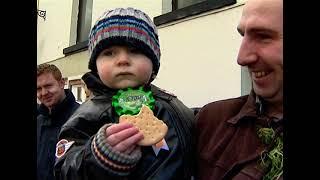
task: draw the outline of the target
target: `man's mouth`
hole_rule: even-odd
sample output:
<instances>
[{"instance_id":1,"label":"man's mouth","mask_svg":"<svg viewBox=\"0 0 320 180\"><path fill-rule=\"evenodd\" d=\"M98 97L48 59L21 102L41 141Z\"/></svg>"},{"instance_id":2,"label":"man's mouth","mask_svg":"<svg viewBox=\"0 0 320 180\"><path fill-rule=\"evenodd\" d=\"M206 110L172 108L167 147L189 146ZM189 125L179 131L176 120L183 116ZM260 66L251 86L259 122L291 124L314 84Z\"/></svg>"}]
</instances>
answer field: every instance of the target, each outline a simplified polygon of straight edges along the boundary
<instances>
[{"instance_id":1,"label":"man's mouth","mask_svg":"<svg viewBox=\"0 0 320 180\"><path fill-rule=\"evenodd\" d=\"M43 98L44 103L45 102L47 102L51 101L52 97L47 97Z\"/></svg>"},{"instance_id":2,"label":"man's mouth","mask_svg":"<svg viewBox=\"0 0 320 180\"><path fill-rule=\"evenodd\" d=\"M269 73L270 75L270 71L254 71L256 72L252 72L252 76L256 78L261 78L268 75Z\"/></svg>"}]
</instances>

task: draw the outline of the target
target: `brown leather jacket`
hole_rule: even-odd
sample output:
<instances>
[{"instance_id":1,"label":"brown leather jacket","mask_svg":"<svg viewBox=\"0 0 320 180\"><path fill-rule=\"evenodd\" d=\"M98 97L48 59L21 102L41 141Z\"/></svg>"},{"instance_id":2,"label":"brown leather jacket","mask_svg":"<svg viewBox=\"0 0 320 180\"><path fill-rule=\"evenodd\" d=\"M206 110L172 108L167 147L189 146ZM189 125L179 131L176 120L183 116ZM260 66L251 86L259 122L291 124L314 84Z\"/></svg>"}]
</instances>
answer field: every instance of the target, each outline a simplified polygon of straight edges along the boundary
<instances>
[{"instance_id":1,"label":"brown leather jacket","mask_svg":"<svg viewBox=\"0 0 320 180\"><path fill-rule=\"evenodd\" d=\"M227 179L242 180L256 180L261 179L265 173L259 166L257 161L260 157L260 153L266 149L266 145L261 142L256 133L256 125L261 125L265 127L269 127L282 128L282 120L263 116L263 105L252 91L251 94L246 96L210 103L203 107L196 117L197 123L196 127L198 144L197 145L197 163L198 179L213 180Z\"/></svg>"}]
</instances>

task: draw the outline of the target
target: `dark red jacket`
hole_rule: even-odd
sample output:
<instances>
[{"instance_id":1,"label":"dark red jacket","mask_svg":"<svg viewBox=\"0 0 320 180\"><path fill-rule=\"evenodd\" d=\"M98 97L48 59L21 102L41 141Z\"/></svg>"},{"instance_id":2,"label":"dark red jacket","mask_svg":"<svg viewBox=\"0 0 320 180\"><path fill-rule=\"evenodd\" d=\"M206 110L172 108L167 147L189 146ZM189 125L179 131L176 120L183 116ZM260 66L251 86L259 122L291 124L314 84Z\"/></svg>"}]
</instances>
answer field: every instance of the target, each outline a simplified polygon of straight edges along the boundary
<instances>
[{"instance_id":1,"label":"dark red jacket","mask_svg":"<svg viewBox=\"0 0 320 180\"><path fill-rule=\"evenodd\" d=\"M197 115L196 122L197 138L198 142L197 147L197 163L198 179L209 180L231 179L238 180L255 180L260 179L265 174L259 167L257 161L260 157L260 153L266 148L264 144L259 139L256 132L256 127L258 124L264 126L277 125L281 124L279 119L270 118L263 115L256 115L261 104L262 103L256 104L255 93L251 92L250 96L244 96L237 98L219 101L210 103L203 107Z\"/></svg>"}]
</instances>

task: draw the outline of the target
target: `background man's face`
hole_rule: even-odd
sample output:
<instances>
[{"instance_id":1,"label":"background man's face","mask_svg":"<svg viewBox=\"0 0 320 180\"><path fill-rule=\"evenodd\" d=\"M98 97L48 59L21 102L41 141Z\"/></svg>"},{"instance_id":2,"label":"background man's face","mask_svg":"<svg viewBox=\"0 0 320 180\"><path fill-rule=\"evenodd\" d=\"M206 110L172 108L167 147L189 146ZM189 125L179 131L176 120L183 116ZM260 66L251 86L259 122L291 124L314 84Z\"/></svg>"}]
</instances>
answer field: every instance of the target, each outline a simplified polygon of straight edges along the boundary
<instances>
[{"instance_id":1,"label":"background man's face","mask_svg":"<svg viewBox=\"0 0 320 180\"><path fill-rule=\"evenodd\" d=\"M52 74L53 73L43 73L37 77L37 96L41 103L43 104L50 109L57 104L63 100L64 96L64 82L63 80L57 81Z\"/></svg>"}]
</instances>

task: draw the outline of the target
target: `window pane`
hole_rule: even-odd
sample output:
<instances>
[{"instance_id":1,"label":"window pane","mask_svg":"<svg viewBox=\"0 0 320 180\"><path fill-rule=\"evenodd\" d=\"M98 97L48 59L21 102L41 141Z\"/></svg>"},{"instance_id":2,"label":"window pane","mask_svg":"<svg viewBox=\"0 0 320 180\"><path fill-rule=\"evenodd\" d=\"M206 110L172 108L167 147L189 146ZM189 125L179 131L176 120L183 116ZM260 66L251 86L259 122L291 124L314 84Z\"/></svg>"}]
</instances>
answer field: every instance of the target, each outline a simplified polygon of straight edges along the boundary
<instances>
[{"instance_id":1,"label":"window pane","mask_svg":"<svg viewBox=\"0 0 320 180\"><path fill-rule=\"evenodd\" d=\"M205 1L207 0L178 0L178 5L177 3L178 7L176 8L180 9L191 5Z\"/></svg>"},{"instance_id":2,"label":"window pane","mask_svg":"<svg viewBox=\"0 0 320 180\"><path fill-rule=\"evenodd\" d=\"M81 99L82 92L81 94L82 90L82 87L77 87L77 101L81 101L82 103L82 97Z\"/></svg>"},{"instance_id":3,"label":"window pane","mask_svg":"<svg viewBox=\"0 0 320 180\"><path fill-rule=\"evenodd\" d=\"M92 6L92 0L79 0L79 12L78 16L77 33L77 42L82 42L87 40L91 26L91 22Z\"/></svg>"}]
</instances>

